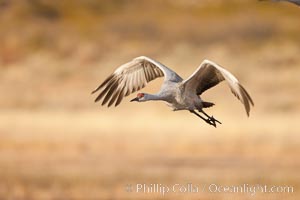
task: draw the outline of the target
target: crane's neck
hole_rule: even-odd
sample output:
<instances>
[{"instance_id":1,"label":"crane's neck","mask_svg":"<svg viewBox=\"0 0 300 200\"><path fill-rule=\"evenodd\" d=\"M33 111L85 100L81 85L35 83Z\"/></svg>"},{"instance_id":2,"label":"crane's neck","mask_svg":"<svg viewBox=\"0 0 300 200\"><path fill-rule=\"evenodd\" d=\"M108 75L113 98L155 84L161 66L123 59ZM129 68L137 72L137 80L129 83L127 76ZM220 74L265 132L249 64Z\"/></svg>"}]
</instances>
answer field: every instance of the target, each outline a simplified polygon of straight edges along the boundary
<instances>
[{"instance_id":1,"label":"crane's neck","mask_svg":"<svg viewBox=\"0 0 300 200\"><path fill-rule=\"evenodd\" d=\"M148 101L159 100L163 100L163 99L160 95L156 94L149 94L145 93L144 96L144 101Z\"/></svg>"}]
</instances>

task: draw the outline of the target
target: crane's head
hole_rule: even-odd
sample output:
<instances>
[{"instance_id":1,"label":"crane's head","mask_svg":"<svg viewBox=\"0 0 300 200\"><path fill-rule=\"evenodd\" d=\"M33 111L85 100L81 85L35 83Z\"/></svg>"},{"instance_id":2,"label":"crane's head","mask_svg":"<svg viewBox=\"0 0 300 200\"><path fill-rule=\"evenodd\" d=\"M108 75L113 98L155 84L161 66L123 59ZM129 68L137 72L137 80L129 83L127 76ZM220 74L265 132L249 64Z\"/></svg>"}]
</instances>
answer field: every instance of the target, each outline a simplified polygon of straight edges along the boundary
<instances>
[{"instance_id":1,"label":"crane's head","mask_svg":"<svg viewBox=\"0 0 300 200\"><path fill-rule=\"evenodd\" d=\"M138 93L136 98L133 99L129 102L137 101L138 102L145 101L145 93Z\"/></svg>"}]
</instances>

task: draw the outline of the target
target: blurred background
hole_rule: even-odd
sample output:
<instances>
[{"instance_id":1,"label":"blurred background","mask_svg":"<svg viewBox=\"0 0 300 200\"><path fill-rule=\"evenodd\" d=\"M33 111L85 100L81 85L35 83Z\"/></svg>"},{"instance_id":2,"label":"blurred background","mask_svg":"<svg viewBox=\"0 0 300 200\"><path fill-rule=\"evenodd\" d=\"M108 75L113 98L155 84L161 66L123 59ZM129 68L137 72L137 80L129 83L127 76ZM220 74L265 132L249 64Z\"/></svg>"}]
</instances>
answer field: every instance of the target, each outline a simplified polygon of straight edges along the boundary
<instances>
[{"instance_id":1,"label":"blurred background","mask_svg":"<svg viewBox=\"0 0 300 200\"><path fill-rule=\"evenodd\" d=\"M0 199L144 199L299 199L300 174L299 170L300 136L300 78L300 8L287 3L261 2L254 0L162 0L75 0L71 1L47 0L0 0L0 92L0 189ZM194 72L203 59L210 59L220 64L237 76L253 98L255 105L248 119L242 105L231 93L226 84L221 84L203 95L203 99L216 103L215 107L208 109L207 113L214 116L223 123L216 129L188 112L173 112L161 102L133 103L128 102L134 94L125 99L119 107L107 109L93 102L95 97L89 93L119 66L140 55L146 55L159 61L173 69L185 79ZM214 183L222 185L258 184L294 186L294 193L260 194L233 194L201 192L194 194L169 194L164 197L157 193L149 194L126 192L125 185L137 183L158 183L167 185L192 183L198 185ZM152 93L158 90L162 80L155 80L141 91Z\"/></svg>"}]
</instances>

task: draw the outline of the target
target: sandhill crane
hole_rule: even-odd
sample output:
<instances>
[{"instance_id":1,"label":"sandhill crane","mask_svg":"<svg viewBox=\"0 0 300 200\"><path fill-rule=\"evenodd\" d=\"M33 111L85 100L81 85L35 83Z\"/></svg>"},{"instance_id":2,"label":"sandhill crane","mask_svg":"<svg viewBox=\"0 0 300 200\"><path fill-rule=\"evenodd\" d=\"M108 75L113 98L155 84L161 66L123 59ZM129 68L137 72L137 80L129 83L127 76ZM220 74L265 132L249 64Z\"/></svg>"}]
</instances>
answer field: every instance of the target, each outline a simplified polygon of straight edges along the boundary
<instances>
[{"instance_id":1,"label":"sandhill crane","mask_svg":"<svg viewBox=\"0 0 300 200\"><path fill-rule=\"evenodd\" d=\"M300 0L271 0L276 2L283 1L284 1L296 4L296 5L300 6ZM269 0L258 0L261 1L271 1Z\"/></svg>"},{"instance_id":2,"label":"sandhill crane","mask_svg":"<svg viewBox=\"0 0 300 200\"><path fill-rule=\"evenodd\" d=\"M138 93L136 98L132 99L131 102L135 101L137 102L154 101L158 100L167 102L167 104L173 108L173 111L183 110L187 110L196 115L212 126L216 127L216 122L220 124L222 123L203 111L203 108L213 107L214 103L203 101L200 97L201 94L212 87L216 86L220 82L224 80L227 82L232 92L244 105L247 114L249 117L250 107L250 103L253 107L254 104L249 94L239 82L231 73L215 63L208 60L204 60L195 72L188 78L184 80L176 73L161 63L145 56L140 56L127 63L122 65L113 72L109 77L105 79L103 83L94 90L92 94L102 89L100 93L95 100L95 103L103 98L102 105L108 103L108 107L114 104L117 106L121 103L123 97L128 95L145 87L147 83L159 77L164 77L164 81L159 92L156 94ZM201 113L205 116L200 115Z\"/></svg>"}]
</instances>

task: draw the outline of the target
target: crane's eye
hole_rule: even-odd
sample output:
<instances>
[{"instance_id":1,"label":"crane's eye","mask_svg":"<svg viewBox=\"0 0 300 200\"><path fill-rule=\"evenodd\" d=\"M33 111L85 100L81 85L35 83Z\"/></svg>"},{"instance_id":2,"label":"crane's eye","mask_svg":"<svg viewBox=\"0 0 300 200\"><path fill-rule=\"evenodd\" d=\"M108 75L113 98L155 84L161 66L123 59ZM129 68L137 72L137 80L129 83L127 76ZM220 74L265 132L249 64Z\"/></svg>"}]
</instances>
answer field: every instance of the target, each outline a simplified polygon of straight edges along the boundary
<instances>
[{"instance_id":1,"label":"crane's eye","mask_svg":"<svg viewBox=\"0 0 300 200\"><path fill-rule=\"evenodd\" d=\"M144 94L143 93L139 93L138 92L137 97L140 98L144 97Z\"/></svg>"}]
</instances>

